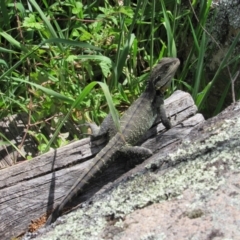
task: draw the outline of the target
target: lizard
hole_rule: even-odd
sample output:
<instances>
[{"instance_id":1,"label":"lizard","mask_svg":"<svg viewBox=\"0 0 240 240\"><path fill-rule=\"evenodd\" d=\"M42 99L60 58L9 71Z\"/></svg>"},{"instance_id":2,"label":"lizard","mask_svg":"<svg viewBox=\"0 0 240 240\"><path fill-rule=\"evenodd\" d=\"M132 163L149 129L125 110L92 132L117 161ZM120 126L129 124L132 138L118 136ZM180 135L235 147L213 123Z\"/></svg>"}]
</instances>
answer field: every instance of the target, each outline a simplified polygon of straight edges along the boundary
<instances>
[{"instance_id":1,"label":"lizard","mask_svg":"<svg viewBox=\"0 0 240 240\"><path fill-rule=\"evenodd\" d=\"M122 152L132 155L144 156L146 158L152 155L151 150L138 146L134 146L153 124L159 114L162 124L168 129L171 128L171 124L165 113L164 102L164 92L170 84L173 77L180 63L179 58L162 58L156 66L155 66L150 74L145 91L140 96L126 111L120 119L120 130L117 130L110 114L106 117L100 127L101 128L95 128L92 124L93 136L95 137L107 134L109 139L110 139L107 145L95 156L90 165L80 176L76 182L71 188L57 207L53 211L46 222L45 226L49 225L53 222L64 212L64 208L80 193L88 182L111 161Z\"/></svg>"}]
</instances>

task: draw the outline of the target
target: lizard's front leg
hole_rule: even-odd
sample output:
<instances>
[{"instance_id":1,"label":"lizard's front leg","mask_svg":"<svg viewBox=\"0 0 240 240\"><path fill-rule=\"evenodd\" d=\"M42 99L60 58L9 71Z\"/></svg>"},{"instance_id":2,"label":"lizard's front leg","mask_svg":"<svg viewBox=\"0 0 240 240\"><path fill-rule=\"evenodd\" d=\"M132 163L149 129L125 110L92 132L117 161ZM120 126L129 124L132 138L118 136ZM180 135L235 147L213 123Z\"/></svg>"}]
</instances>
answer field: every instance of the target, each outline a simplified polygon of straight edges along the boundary
<instances>
[{"instance_id":1,"label":"lizard's front leg","mask_svg":"<svg viewBox=\"0 0 240 240\"><path fill-rule=\"evenodd\" d=\"M172 125L166 114L166 113L164 105L164 95L160 92L158 92L156 96L156 99L154 104L156 104L157 114L157 115L161 117L160 118L163 124L166 128L167 129L169 129L173 126Z\"/></svg>"}]
</instances>

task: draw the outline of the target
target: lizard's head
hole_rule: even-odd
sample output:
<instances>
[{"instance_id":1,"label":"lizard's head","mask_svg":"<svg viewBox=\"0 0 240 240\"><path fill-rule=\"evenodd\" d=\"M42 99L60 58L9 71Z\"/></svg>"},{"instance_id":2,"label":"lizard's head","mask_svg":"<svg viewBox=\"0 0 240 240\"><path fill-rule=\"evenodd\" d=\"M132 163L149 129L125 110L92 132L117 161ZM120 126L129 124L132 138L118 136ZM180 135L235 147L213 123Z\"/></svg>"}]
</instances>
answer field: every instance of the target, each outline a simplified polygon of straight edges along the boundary
<instances>
[{"instance_id":1,"label":"lizard's head","mask_svg":"<svg viewBox=\"0 0 240 240\"><path fill-rule=\"evenodd\" d=\"M159 62L154 68L150 76L150 81L152 81L153 85L154 86L156 90L160 90L163 94L167 88L170 84L173 77L177 69L180 64L180 62L178 58L162 58Z\"/></svg>"}]
</instances>

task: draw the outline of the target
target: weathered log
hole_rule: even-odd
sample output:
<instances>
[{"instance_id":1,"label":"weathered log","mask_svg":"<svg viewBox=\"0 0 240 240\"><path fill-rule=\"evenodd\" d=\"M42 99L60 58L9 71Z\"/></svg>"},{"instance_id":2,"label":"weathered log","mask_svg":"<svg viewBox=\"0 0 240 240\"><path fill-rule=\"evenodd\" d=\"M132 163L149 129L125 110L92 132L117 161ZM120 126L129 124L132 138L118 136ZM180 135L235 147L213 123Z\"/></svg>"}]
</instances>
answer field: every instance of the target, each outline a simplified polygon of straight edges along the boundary
<instances>
[{"instance_id":1,"label":"weathered log","mask_svg":"<svg viewBox=\"0 0 240 240\"><path fill-rule=\"evenodd\" d=\"M32 158L37 156L38 152L38 145L32 133L39 133L38 127L39 123L35 125L33 123L31 126L31 119L29 119L29 115L24 112L9 116L1 119L0 124L0 142L3 144L0 144L0 169L8 167L16 164L31 156ZM80 135L81 131L77 125L69 118L64 124L62 128L63 130L67 129L68 136L71 140L76 135ZM54 133L55 129L49 124L41 122L41 131L45 133L47 136L51 136ZM56 118L63 118L60 113Z\"/></svg>"},{"instance_id":2,"label":"weathered log","mask_svg":"<svg viewBox=\"0 0 240 240\"><path fill-rule=\"evenodd\" d=\"M1 197L0 202L0 239L5 239L16 236L26 231L31 221L38 219L47 213L52 211L54 207L63 197L69 189L75 182L83 170L88 167L94 155L101 150L106 143L105 138L91 143L89 138L74 142L62 148L46 153L31 160L0 171L0 193ZM181 91L177 91L165 101L168 116L171 116L171 121L174 127L167 132L161 123L150 129L141 141L142 145L148 147L155 153L159 151L163 153L171 152L177 145L177 143L189 133L193 127L204 121L201 114L195 114L197 109L190 95ZM112 164L86 188L85 192L81 194L74 204L82 202L88 199L108 183L113 181L120 177L126 170L126 161L120 158Z\"/></svg>"}]
</instances>

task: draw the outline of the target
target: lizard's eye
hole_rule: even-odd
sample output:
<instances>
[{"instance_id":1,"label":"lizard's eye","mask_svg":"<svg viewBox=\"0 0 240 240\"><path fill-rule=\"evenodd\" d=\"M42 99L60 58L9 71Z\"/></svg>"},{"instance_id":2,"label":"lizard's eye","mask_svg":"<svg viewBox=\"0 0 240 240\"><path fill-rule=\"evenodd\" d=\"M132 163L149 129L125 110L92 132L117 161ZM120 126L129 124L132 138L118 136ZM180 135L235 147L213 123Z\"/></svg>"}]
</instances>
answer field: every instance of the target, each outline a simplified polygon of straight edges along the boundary
<instances>
[{"instance_id":1,"label":"lizard's eye","mask_svg":"<svg viewBox=\"0 0 240 240\"><path fill-rule=\"evenodd\" d=\"M169 66L166 65L162 67L163 72L166 73L168 71L169 67Z\"/></svg>"}]
</instances>

